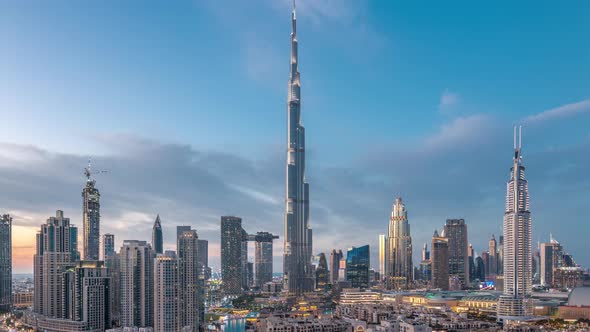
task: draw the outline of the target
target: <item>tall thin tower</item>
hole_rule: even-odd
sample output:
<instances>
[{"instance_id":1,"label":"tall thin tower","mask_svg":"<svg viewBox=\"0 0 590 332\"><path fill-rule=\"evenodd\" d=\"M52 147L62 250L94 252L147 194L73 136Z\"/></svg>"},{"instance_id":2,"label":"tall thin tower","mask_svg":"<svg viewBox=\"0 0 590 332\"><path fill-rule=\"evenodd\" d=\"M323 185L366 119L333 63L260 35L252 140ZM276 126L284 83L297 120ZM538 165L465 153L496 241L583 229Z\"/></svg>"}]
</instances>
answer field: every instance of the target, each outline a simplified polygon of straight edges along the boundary
<instances>
[{"instance_id":1,"label":"tall thin tower","mask_svg":"<svg viewBox=\"0 0 590 332\"><path fill-rule=\"evenodd\" d=\"M300 74L298 70L298 44L296 34L296 16L295 5L293 5L292 18L291 48L290 65L290 78L288 84L287 124L287 154L286 177L286 204L284 226L285 230L284 245L284 288L289 294L299 295L313 290L313 280L311 260L312 254L312 231L309 224L309 186L305 179L305 130L301 123L300 100Z\"/></svg>"},{"instance_id":2,"label":"tall thin tower","mask_svg":"<svg viewBox=\"0 0 590 332\"><path fill-rule=\"evenodd\" d=\"M412 278L413 269L412 258L412 247L410 231L410 227L407 216L407 211L402 201L401 197L397 197L393 206L389 224L388 235L387 257L386 261L387 273L387 288L392 289L407 289L410 285Z\"/></svg>"},{"instance_id":3,"label":"tall thin tower","mask_svg":"<svg viewBox=\"0 0 590 332\"><path fill-rule=\"evenodd\" d=\"M84 171L85 176L87 177L86 185L82 192L83 202L83 244L84 260L99 260L100 219L100 195L99 190L95 187L96 181L90 177L97 172L91 171L91 165L89 161L88 167Z\"/></svg>"},{"instance_id":4,"label":"tall thin tower","mask_svg":"<svg viewBox=\"0 0 590 332\"><path fill-rule=\"evenodd\" d=\"M507 184L506 209L503 222L504 254L503 260L504 274L504 294L500 297L498 305L498 318L511 316L527 316L531 314L532 308L529 298L532 290L532 222L529 207L529 199L528 184L525 178L525 168L522 164L521 150L522 146L522 131L520 127L518 135L515 126L514 131L514 151L513 164L510 171L510 179Z\"/></svg>"}]
</instances>

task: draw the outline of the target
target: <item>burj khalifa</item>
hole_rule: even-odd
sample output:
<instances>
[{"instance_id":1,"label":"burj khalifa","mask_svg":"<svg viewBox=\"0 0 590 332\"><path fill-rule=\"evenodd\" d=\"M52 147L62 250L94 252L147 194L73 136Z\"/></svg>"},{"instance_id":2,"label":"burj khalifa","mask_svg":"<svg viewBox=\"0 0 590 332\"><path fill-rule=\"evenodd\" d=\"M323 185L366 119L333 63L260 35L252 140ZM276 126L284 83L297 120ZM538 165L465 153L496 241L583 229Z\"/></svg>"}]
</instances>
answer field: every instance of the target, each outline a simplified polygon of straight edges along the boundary
<instances>
[{"instance_id":1,"label":"burj khalifa","mask_svg":"<svg viewBox=\"0 0 590 332\"><path fill-rule=\"evenodd\" d=\"M309 224L309 185L305 180L305 130L301 122L300 74L298 70L298 45L296 31L296 14L295 5L293 5L292 18L291 48L290 65L290 76L288 84L287 123L287 154L286 177L286 204L284 222L285 233L284 240L284 288L290 295L300 295L313 290L313 283L311 259L312 255L312 231Z\"/></svg>"}]
</instances>

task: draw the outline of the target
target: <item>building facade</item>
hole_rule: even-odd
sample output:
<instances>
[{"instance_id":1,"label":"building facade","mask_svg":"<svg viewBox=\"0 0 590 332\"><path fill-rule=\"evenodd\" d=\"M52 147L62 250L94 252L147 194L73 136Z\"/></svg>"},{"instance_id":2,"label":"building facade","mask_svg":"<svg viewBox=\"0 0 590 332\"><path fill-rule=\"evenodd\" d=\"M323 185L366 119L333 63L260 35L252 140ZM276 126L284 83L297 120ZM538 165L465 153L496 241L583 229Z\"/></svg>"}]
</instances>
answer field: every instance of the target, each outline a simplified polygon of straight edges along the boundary
<instances>
[{"instance_id":1,"label":"building facade","mask_svg":"<svg viewBox=\"0 0 590 332\"><path fill-rule=\"evenodd\" d=\"M369 281L370 253L369 246L367 245L360 247L353 247L347 251L346 264L346 280L350 282L352 288L368 288L370 284Z\"/></svg>"},{"instance_id":2,"label":"building facade","mask_svg":"<svg viewBox=\"0 0 590 332\"><path fill-rule=\"evenodd\" d=\"M226 295L237 295L241 294L242 288L242 247L243 235L242 222L241 218L229 216L223 216L221 219L221 259L222 285L222 289Z\"/></svg>"},{"instance_id":3,"label":"building facade","mask_svg":"<svg viewBox=\"0 0 590 332\"><path fill-rule=\"evenodd\" d=\"M64 217L63 211L58 210L55 217L50 217L45 224L41 225L40 232L36 234L36 253L34 256L34 312L49 318L58 318L62 319L66 318L66 306L63 286L64 284L64 274L66 270L74 265L75 260L79 258L77 246L77 228L70 224L69 218Z\"/></svg>"},{"instance_id":4,"label":"building facade","mask_svg":"<svg viewBox=\"0 0 590 332\"><path fill-rule=\"evenodd\" d=\"M560 243L552 237L551 238L549 243L540 243L540 281L542 285L551 287L555 287L555 272L561 265L561 261L563 253L563 249Z\"/></svg>"},{"instance_id":5,"label":"building facade","mask_svg":"<svg viewBox=\"0 0 590 332\"><path fill-rule=\"evenodd\" d=\"M103 238L103 247L102 260L106 261L109 257L115 254L115 238L114 234L104 234L102 238Z\"/></svg>"},{"instance_id":6,"label":"building facade","mask_svg":"<svg viewBox=\"0 0 590 332\"><path fill-rule=\"evenodd\" d=\"M154 322L153 315L153 307L154 255L150 244L145 241L131 240L125 240L120 250L119 256L120 260L120 285L121 307L120 321L122 327L152 327Z\"/></svg>"},{"instance_id":7,"label":"building facade","mask_svg":"<svg viewBox=\"0 0 590 332\"><path fill-rule=\"evenodd\" d=\"M340 261L343 257L343 254L341 250L337 250L333 249L330 255L329 264L329 280L330 284L334 285L338 282L339 278L339 275Z\"/></svg>"},{"instance_id":8,"label":"building facade","mask_svg":"<svg viewBox=\"0 0 590 332\"><path fill-rule=\"evenodd\" d=\"M410 226L408 222L407 213L405 206L402 202L402 199L399 197L395 199L389 223L388 236L388 243L386 251L387 255L386 264L387 269L386 276L387 289L408 289L412 280L413 271L412 254L412 244L410 232Z\"/></svg>"},{"instance_id":9,"label":"building facade","mask_svg":"<svg viewBox=\"0 0 590 332\"><path fill-rule=\"evenodd\" d=\"M257 232L256 235L249 236L249 239L254 241L255 247L255 284L257 287L261 287L266 283L272 281L273 267L273 240L278 238L278 236L267 232Z\"/></svg>"},{"instance_id":10,"label":"building facade","mask_svg":"<svg viewBox=\"0 0 590 332\"><path fill-rule=\"evenodd\" d=\"M386 269L387 253L387 236L384 234L380 234L378 239L379 247L379 273L381 277L382 280L385 275L386 275L387 267Z\"/></svg>"},{"instance_id":11,"label":"building facade","mask_svg":"<svg viewBox=\"0 0 590 332\"><path fill-rule=\"evenodd\" d=\"M316 284L315 286L316 290L320 290L323 291L327 290L329 283L329 276L328 265L326 257L324 253L319 253L319 260L318 265L316 269Z\"/></svg>"},{"instance_id":12,"label":"building facade","mask_svg":"<svg viewBox=\"0 0 590 332\"><path fill-rule=\"evenodd\" d=\"M444 232L445 236L448 240L449 262L449 276L458 278L461 283L462 287L466 288L469 284L469 266L468 237L467 226L464 219L447 219L444 228Z\"/></svg>"},{"instance_id":13,"label":"building facade","mask_svg":"<svg viewBox=\"0 0 590 332\"><path fill-rule=\"evenodd\" d=\"M184 305L179 301L178 286L178 260L174 251L167 251L163 254L157 255L154 262L154 332L174 332L178 331L178 311L183 309Z\"/></svg>"},{"instance_id":14,"label":"building facade","mask_svg":"<svg viewBox=\"0 0 590 332\"><path fill-rule=\"evenodd\" d=\"M290 64L290 76L288 84L287 121L287 154L286 177L286 204L284 222L284 258L283 263L284 279L284 287L290 294L299 295L313 290L313 274L311 261L312 255L312 230L309 223L309 185L305 179L305 129L301 123L300 76L298 69L298 44L296 26L296 13L294 7L292 13L291 49Z\"/></svg>"},{"instance_id":15,"label":"building facade","mask_svg":"<svg viewBox=\"0 0 590 332\"><path fill-rule=\"evenodd\" d=\"M449 290L449 247L447 238L439 235L437 231L435 230L432 240L430 257L431 263L431 283L433 288L438 288L442 290Z\"/></svg>"},{"instance_id":16,"label":"building facade","mask_svg":"<svg viewBox=\"0 0 590 332\"><path fill-rule=\"evenodd\" d=\"M198 236L196 230L184 231L179 237L177 245L179 272L178 270L179 293L179 299L182 308L178 311L179 318L179 327L187 331L195 332L199 331L200 321L200 312L202 308L199 298L201 293L200 284L201 266L199 262L198 247Z\"/></svg>"},{"instance_id":17,"label":"building facade","mask_svg":"<svg viewBox=\"0 0 590 332\"><path fill-rule=\"evenodd\" d=\"M0 216L0 312L6 312L10 310L12 305L12 232L12 219L10 215L6 214Z\"/></svg>"},{"instance_id":18,"label":"building facade","mask_svg":"<svg viewBox=\"0 0 590 332\"><path fill-rule=\"evenodd\" d=\"M522 146L522 135L520 130L517 147L517 136L515 127L513 164L510 170L510 179L507 184L506 207L503 224L503 244L504 250L503 263L504 295L500 297L498 305L498 318L510 316L527 316L532 314L532 304L529 298L532 291L532 221L529 206L529 198L528 183L525 177L525 168L522 164L521 150Z\"/></svg>"}]
</instances>

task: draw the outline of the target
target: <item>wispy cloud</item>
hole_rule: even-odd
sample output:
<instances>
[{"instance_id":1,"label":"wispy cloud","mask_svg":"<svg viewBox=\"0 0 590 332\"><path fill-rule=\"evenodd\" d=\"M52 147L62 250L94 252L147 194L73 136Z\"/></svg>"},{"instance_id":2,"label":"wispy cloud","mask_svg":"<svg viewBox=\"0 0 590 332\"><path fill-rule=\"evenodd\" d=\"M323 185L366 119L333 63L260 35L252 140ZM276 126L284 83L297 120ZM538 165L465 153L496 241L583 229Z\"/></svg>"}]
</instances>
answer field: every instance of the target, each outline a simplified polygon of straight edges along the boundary
<instances>
[{"instance_id":1,"label":"wispy cloud","mask_svg":"<svg viewBox=\"0 0 590 332\"><path fill-rule=\"evenodd\" d=\"M564 105L551 109L542 112L528 117L524 119L524 123L531 123L540 122L562 118L571 117L581 114L590 113L590 98L585 100L581 101Z\"/></svg>"},{"instance_id":2,"label":"wispy cloud","mask_svg":"<svg viewBox=\"0 0 590 332\"><path fill-rule=\"evenodd\" d=\"M443 112L447 112L448 111L455 106L460 102L460 96L456 93L452 92L448 89L445 89L442 93L440 97L439 106L438 104L439 111Z\"/></svg>"}]
</instances>

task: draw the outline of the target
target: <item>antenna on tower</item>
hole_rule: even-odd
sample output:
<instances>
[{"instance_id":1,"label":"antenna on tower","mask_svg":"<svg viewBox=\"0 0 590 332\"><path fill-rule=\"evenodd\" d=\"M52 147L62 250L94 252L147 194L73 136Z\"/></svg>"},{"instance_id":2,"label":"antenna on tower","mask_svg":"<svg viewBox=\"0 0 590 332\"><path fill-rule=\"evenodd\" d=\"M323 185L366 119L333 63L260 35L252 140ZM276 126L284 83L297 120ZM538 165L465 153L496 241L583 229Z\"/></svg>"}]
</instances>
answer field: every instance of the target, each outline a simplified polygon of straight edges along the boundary
<instances>
[{"instance_id":1,"label":"antenna on tower","mask_svg":"<svg viewBox=\"0 0 590 332\"><path fill-rule=\"evenodd\" d=\"M523 148L522 147L522 125L520 125L519 128L519 149Z\"/></svg>"},{"instance_id":2,"label":"antenna on tower","mask_svg":"<svg viewBox=\"0 0 590 332\"><path fill-rule=\"evenodd\" d=\"M517 135L516 126L514 126L514 137L513 135L514 139L514 149L518 148L517 147Z\"/></svg>"}]
</instances>

